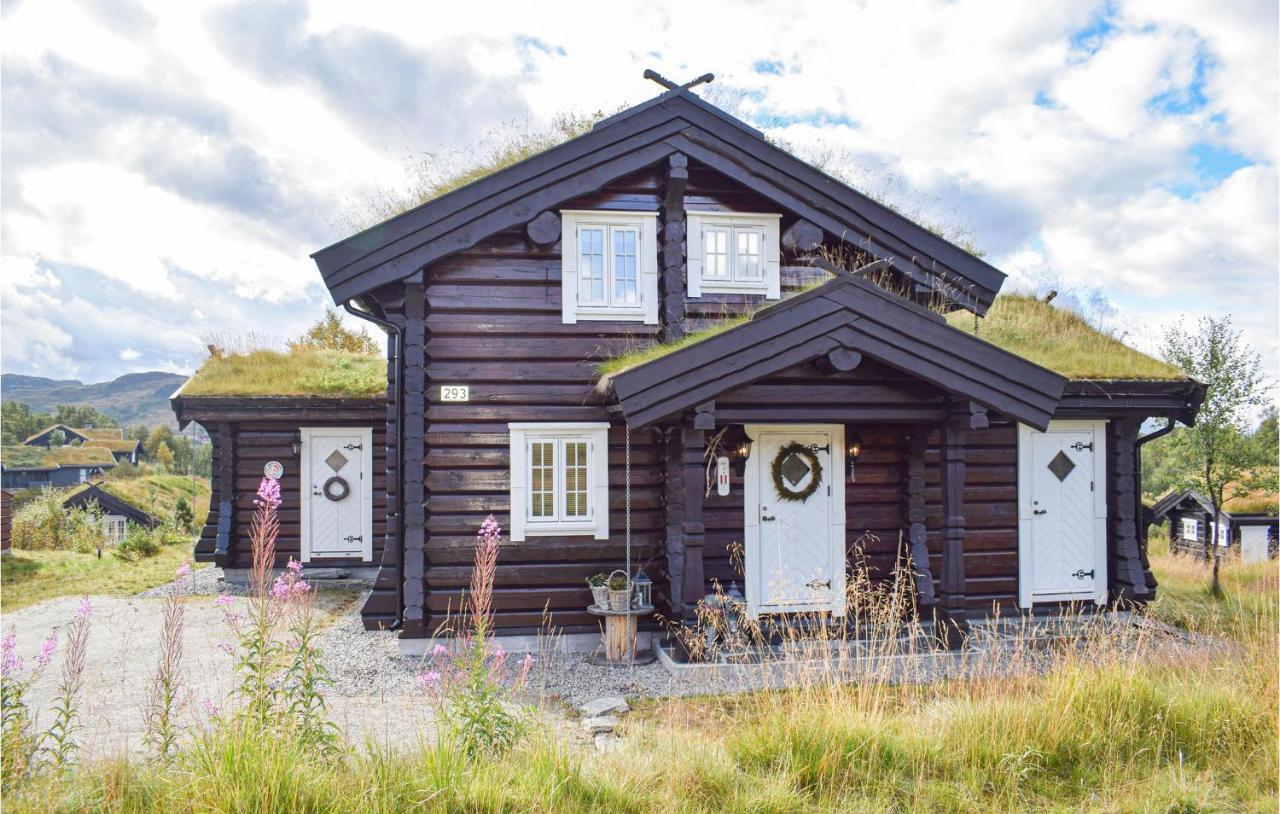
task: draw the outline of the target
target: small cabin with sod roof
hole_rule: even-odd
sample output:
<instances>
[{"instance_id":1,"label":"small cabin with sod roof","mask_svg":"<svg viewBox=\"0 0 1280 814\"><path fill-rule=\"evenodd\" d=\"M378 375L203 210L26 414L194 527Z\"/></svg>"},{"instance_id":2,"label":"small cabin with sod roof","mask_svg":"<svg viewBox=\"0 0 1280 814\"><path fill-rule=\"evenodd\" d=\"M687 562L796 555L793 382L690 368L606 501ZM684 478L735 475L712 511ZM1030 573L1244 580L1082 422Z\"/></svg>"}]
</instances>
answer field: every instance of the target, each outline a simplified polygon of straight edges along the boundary
<instances>
[{"instance_id":1,"label":"small cabin with sod roof","mask_svg":"<svg viewBox=\"0 0 1280 814\"><path fill-rule=\"evenodd\" d=\"M751 615L846 614L846 575L856 561L878 580L909 572L920 611L950 644L961 641L972 620L996 614L1055 613L1067 602L1099 607L1147 603L1157 591L1139 535L1141 427L1150 418L1191 423L1204 395L1203 386L1046 303L1000 292L1006 276L987 262L804 162L681 85L597 123L590 131L423 204L315 253L315 263L335 302L387 332L387 359L364 359L371 378L343 390L307 363L294 364L315 386L254 376L247 360L211 359L173 400L180 422L201 422L214 442L214 503L196 558L245 567L252 494L268 460L283 463L283 557L368 569L375 587L363 610L366 626L395 628L407 650L436 633L469 584L476 529L493 512L505 528L493 602L500 631L527 635L549 621L565 633L596 631L586 577L630 565L651 577L653 606L666 619L691 618L708 592L737 582ZM244 382L225 373L243 364Z\"/></svg>"},{"instance_id":2,"label":"small cabin with sod roof","mask_svg":"<svg viewBox=\"0 0 1280 814\"><path fill-rule=\"evenodd\" d=\"M1273 493L1254 496L1250 499L1235 498L1226 500L1215 521L1212 502L1197 490L1173 491L1161 499L1151 509L1152 522L1159 524L1168 520L1168 535L1171 552L1206 557L1212 550L1209 544L1210 539L1225 552L1238 555L1247 562L1256 562L1277 556L1277 532L1280 527L1280 520L1277 516L1277 496Z\"/></svg>"}]
</instances>

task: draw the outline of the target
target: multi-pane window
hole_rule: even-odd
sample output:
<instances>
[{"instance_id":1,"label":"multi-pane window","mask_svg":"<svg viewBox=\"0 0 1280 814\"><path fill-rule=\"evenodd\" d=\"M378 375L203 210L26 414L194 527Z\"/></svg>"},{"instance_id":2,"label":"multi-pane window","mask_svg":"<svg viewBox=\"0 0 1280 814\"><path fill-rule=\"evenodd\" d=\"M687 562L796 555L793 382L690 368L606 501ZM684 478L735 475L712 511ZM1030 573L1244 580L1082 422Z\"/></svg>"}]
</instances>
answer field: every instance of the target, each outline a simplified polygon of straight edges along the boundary
<instances>
[{"instance_id":1,"label":"multi-pane window","mask_svg":"<svg viewBox=\"0 0 1280 814\"><path fill-rule=\"evenodd\" d=\"M103 518L105 543L108 545L115 545L121 542L125 539L127 532L127 519L119 516L107 516Z\"/></svg>"},{"instance_id":2,"label":"multi-pane window","mask_svg":"<svg viewBox=\"0 0 1280 814\"><path fill-rule=\"evenodd\" d=\"M591 534L607 538L607 423L511 424L512 540L522 540L525 535L568 534Z\"/></svg>"},{"instance_id":3,"label":"multi-pane window","mask_svg":"<svg viewBox=\"0 0 1280 814\"><path fill-rule=\"evenodd\" d=\"M657 324L657 268L656 213L632 211L593 211L563 210L562 214L562 268L563 320L568 325L580 320L629 320Z\"/></svg>"},{"instance_id":4,"label":"multi-pane window","mask_svg":"<svg viewBox=\"0 0 1280 814\"><path fill-rule=\"evenodd\" d=\"M688 237L687 254L689 297L700 297L705 293L742 293L763 295L768 299L780 298L780 215L767 213L687 211Z\"/></svg>"},{"instance_id":5,"label":"multi-pane window","mask_svg":"<svg viewBox=\"0 0 1280 814\"><path fill-rule=\"evenodd\" d=\"M1183 518L1181 522L1182 532L1182 539L1187 540L1197 540L1199 537L1197 520L1193 518Z\"/></svg>"},{"instance_id":6,"label":"multi-pane window","mask_svg":"<svg viewBox=\"0 0 1280 814\"><path fill-rule=\"evenodd\" d=\"M706 227L703 231L703 279L710 281L747 283L759 284L762 279L762 263L763 229L756 227Z\"/></svg>"},{"instance_id":7,"label":"multi-pane window","mask_svg":"<svg viewBox=\"0 0 1280 814\"><path fill-rule=\"evenodd\" d=\"M582 225L579 229L579 267L581 278L579 297L584 304L608 307L637 307L640 303L638 264L639 229L630 226Z\"/></svg>"}]
</instances>

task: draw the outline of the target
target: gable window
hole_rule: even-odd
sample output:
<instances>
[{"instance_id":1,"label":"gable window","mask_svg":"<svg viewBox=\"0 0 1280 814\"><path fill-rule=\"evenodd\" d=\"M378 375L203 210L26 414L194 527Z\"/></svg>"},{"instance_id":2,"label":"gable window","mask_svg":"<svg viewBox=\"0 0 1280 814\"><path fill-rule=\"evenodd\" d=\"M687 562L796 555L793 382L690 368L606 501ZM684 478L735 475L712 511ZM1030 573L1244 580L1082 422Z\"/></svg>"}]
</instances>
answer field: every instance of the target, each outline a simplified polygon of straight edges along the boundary
<instances>
[{"instance_id":1,"label":"gable window","mask_svg":"<svg viewBox=\"0 0 1280 814\"><path fill-rule=\"evenodd\" d=\"M1182 532L1181 535L1183 540L1198 540L1198 524L1196 519L1192 518L1182 518L1181 523Z\"/></svg>"},{"instance_id":2,"label":"gable window","mask_svg":"<svg viewBox=\"0 0 1280 814\"><path fill-rule=\"evenodd\" d=\"M511 478L511 540L520 541L527 537L556 535L565 536L588 535L601 539L608 539L608 422L576 422L572 423L509 423Z\"/></svg>"},{"instance_id":3,"label":"gable window","mask_svg":"<svg viewBox=\"0 0 1280 814\"><path fill-rule=\"evenodd\" d=\"M762 295L768 299L778 299L780 295L780 261L779 234L780 214L753 214L730 212L705 212L687 211L688 233L688 284L690 297L699 297L706 293L745 293Z\"/></svg>"},{"instance_id":4,"label":"gable window","mask_svg":"<svg viewBox=\"0 0 1280 814\"><path fill-rule=\"evenodd\" d=\"M562 237L562 321L567 325L582 320L640 321L657 325L657 276L656 213L633 211L593 211L565 210L561 213Z\"/></svg>"}]
</instances>

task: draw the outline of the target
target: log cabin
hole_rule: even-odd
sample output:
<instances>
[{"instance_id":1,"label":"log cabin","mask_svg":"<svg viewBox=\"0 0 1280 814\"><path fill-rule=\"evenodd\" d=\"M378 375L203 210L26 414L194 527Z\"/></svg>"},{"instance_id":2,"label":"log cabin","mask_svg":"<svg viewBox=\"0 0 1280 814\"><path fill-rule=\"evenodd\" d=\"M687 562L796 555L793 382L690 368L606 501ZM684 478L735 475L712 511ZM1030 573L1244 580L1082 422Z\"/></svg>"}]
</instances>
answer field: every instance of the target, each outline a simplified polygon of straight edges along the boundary
<instances>
[{"instance_id":1,"label":"log cabin","mask_svg":"<svg viewBox=\"0 0 1280 814\"><path fill-rule=\"evenodd\" d=\"M1139 535L1141 427L1150 419L1191 423L1204 396L1204 386L1090 328L1074 315L1033 299L999 295L1006 276L987 262L790 154L687 88L672 86L658 97L601 120L587 133L444 194L312 255L335 302L387 332L385 378L357 393L310 392L290 381L278 392L203 385L204 368L172 400L180 422L199 421L214 443L214 498L195 558L244 569L252 494L267 460L284 463L281 559L294 556L364 572L374 585L363 611L366 628L394 628L407 652L432 636L468 586L476 529L491 512L505 527L494 604L502 632L527 635L549 619L563 633L596 631L585 577L621 567L628 557L654 580L654 604L667 619L689 618L714 586L738 582L753 615L844 614L846 571L856 558L879 580L910 567L920 608L954 644L974 619L1000 614L1055 613L1067 602L1109 607L1149 602L1157 589Z\"/></svg>"},{"instance_id":2,"label":"log cabin","mask_svg":"<svg viewBox=\"0 0 1280 814\"><path fill-rule=\"evenodd\" d=\"M1212 502L1197 490L1172 491L1157 502L1151 509L1153 521L1158 524L1168 521L1168 537L1171 552L1205 558L1213 550L1208 544L1211 539L1227 554L1238 555L1247 562L1256 562L1277 556L1277 532L1280 527L1276 512L1276 495L1263 495L1261 503L1266 511L1258 511L1240 499L1226 500L1215 523Z\"/></svg>"}]
</instances>

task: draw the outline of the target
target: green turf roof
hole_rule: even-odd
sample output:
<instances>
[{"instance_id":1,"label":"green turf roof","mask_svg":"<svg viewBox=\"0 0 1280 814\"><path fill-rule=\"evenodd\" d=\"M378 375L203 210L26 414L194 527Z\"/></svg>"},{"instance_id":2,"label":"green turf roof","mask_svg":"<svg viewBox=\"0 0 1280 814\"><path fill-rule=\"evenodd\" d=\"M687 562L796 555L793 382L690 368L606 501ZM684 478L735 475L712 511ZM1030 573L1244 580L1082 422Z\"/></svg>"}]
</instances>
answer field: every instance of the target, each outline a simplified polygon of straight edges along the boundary
<instances>
[{"instance_id":1,"label":"green turf roof","mask_svg":"<svg viewBox=\"0 0 1280 814\"><path fill-rule=\"evenodd\" d=\"M36 446L17 445L0 448L0 461L8 469L52 470L62 467L99 466L110 467L115 465L115 460L110 450L99 446L59 447L47 448Z\"/></svg>"},{"instance_id":2,"label":"green turf roof","mask_svg":"<svg viewBox=\"0 0 1280 814\"><path fill-rule=\"evenodd\" d=\"M233 397L308 396L323 397L372 397L384 395L387 385L386 361L382 357L341 351L298 349L286 353L265 350L209 358L180 390L181 396Z\"/></svg>"},{"instance_id":3,"label":"green turf roof","mask_svg":"<svg viewBox=\"0 0 1280 814\"><path fill-rule=\"evenodd\" d=\"M947 318L950 325L1071 379L1080 380L1187 380L1186 376L1176 368L1124 345L1120 340L1094 328L1077 314L1026 295L1006 294L997 298L985 317L979 320L975 332L975 320L971 313L960 311L949 314Z\"/></svg>"}]
</instances>

